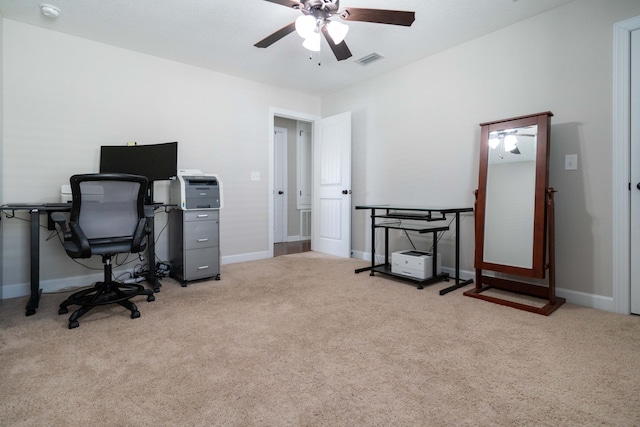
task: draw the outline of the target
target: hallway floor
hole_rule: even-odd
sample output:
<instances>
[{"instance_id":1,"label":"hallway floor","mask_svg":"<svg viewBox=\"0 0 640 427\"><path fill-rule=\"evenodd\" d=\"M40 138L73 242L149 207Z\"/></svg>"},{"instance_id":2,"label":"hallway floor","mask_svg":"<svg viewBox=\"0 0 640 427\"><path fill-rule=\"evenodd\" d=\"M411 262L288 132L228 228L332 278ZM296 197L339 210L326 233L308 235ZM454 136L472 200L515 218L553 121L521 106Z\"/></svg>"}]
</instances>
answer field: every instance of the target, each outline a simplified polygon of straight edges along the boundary
<instances>
[{"instance_id":1,"label":"hallway floor","mask_svg":"<svg viewBox=\"0 0 640 427\"><path fill-rule=\"evenodd\" d=\"M311 250L311 240L302 240L302 241L279 243L274 243L274 257L282 255L305 252Z\"/></svg>"}]
</instances>

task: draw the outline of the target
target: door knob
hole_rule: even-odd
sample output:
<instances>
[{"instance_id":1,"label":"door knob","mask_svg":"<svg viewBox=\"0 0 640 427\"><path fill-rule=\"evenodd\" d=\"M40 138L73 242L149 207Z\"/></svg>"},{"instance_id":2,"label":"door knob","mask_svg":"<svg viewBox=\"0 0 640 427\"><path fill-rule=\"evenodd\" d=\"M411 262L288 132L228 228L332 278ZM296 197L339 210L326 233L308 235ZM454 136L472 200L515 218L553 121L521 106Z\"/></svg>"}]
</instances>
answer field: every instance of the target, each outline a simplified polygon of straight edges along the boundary
<instances>
[{"instance_id":1,"label":"door knob","mask_svg":"<svg viewBox=\"0 0 640 427\"><path fill-rule=\"evenodd\" d=\"M636 186L637 189L640 190L640 181Z\"/></svg>"},{"instance_id":2,"label":"door knob","mask_svg":"<svg viewBox=\"0 0 640 427\"><path fill-rule=\"evenodd\" d=\"M342 190L342 194L347 195L347 194L351 194L351 190Z\"/></svg>"},{"instance_id":3,"label":"door knob","mask_svg":"<svg viewBox=\"0 0 640 427\"><path fill-rule=\"evenodd\" d=\"M283 194L283 191L278 191L278 194L281 195Z\"/></svg>"}]
</instances>

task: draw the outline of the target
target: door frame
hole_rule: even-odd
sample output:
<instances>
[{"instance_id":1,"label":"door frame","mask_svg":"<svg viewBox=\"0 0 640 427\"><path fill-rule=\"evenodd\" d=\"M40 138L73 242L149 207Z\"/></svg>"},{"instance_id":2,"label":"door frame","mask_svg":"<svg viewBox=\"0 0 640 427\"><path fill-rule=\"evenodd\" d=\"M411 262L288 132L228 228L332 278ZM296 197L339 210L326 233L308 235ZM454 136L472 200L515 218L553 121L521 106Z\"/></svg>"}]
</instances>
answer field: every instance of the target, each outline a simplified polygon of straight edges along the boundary
<instances>
[{"instance_id":1,"label":"door frame","mask_svg":"<svg viewBox=\"0 0 640 427\"><path fill-rule=\"evenodd\" d=\"M274 203L272 193L274 182L274 133L275 127L274 123L275 117L279 117L310 122L312 123L313 141L317 140L318 137L320 116L271 106L269 108L269 151L268 155L269 161L269 169L268 173L269 179L268 187L269 195L268 199L269 201L268 213L269 235L268 249L269 257L273 257L274 235L273 231L274 211Z\"/></svg>"},{"instance_id":2,"label":"door frame","mask_svg":"<svg viewBox=\"0 0 640 427\"><path fill-rule=\"evenodd\" d=\"M629 162L631 138L630 129L631 118L630 101L631 90L630 81L631 45L631 31L640 30L640 15L614 24L613 45L613 151L613 183L612 260L613 301L615 312L623 314L630 314L631 294L630 255L630 197L629 193L630 173L630 166Z\"/></svg>"}]
</instances>

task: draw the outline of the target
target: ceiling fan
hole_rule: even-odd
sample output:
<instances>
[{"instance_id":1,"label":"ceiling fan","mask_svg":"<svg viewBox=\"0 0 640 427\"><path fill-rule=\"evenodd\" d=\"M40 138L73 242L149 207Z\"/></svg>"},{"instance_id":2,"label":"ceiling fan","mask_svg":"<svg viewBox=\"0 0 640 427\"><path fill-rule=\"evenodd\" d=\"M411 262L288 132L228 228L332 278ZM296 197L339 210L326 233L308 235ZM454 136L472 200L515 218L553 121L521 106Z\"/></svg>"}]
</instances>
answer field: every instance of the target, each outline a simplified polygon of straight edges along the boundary
<instances>
[{"instance_id":1,"label":"ceiling fan","mask_svg":"<svg viewBox=\"0 0 640 427\"><path fill-rule=\"evenodd\" d=\"M265 48L296 30L305 39L303 46L312 51L320 51L321 33L325 38L338 61L346 59L352 55L344 40L348 30L348 26L330 18L337 16L346 21L356 21L407 26L411 26L415 19L415 11L406 11L345 7L341 9L337 0L264 0L274 3L300 10L303 15L291 23L281 28L255 44L259 48Z\"/></svg>"}]
</instances>

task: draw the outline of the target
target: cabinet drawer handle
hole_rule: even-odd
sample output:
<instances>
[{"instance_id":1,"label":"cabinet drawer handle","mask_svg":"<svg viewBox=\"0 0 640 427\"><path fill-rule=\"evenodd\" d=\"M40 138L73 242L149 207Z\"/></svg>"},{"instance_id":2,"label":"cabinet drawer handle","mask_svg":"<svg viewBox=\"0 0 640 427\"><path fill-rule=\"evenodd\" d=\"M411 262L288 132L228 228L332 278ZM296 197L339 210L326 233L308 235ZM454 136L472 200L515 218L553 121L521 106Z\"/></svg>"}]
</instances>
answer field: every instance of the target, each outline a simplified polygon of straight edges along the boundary
<instances>
[{"instance_id":1,"label":"cabinet drawer handle","mask_svg":"<svg viewBox=\"0 0 640 427\"><path fill-rule=\"evenodd\" d=\"M201 266L197 267L198 270L202 270L207 269L210 267L207 265L203 266Z\"/></svg>"},{"instance_id":2,"label":"cabinet drawer handle","mask_svg":"<svg viewBox=\"0 0 640 427\"><path fill-rule=\"evenodd\" d=\"M197 217L200 218L205 218L209 216L208 214L198 214Z\"/></svg>"},{"instance_id":3,"label":"cabinet drawer handle","mask_svg":"<svg viewBox=\"0 0 640 427\"><path fill-rule=\"evenodd\" d=\"M199 238L195 240L198 242L206 242L210 239L206 238Z\"/></svg>"}]
</instances>

